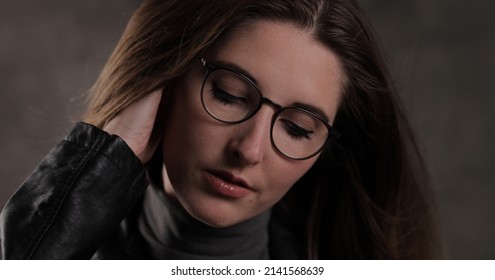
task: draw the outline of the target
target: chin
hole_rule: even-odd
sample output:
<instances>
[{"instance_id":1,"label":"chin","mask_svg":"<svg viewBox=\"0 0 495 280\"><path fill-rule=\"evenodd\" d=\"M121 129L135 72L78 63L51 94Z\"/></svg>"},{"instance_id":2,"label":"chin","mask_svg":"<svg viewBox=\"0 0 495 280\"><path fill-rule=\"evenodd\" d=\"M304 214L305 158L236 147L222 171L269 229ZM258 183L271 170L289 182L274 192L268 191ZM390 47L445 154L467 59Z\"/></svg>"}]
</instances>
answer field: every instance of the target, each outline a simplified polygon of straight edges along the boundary
<instances>
[{"instance_id":1,"label":"chin","mask_svg":"<svg viewBox=\"0 0 495 280\"><path fill-rule=\"evenodd\" d=\"M201 206L197 207L191 206L190 204L181 202L185 210L195 219L215 228L224 228L232 226L247 220L252 217L246 215L245 211L242 216L238 215L234 215L239 210L233 209L227 205L222 205L225 204L221 202L207 203L200 201L196 202L196 203Z\"/></svg>"},{"instance_id":2,"label":"chin","mask_svg":"<svg viewBox=\"0 0 495 280\"><path fill-rule=\"evenodd\" d=\"M194 217L198 220L214 228L226 228L234 225L238 223L240 222L235 222L223 220L203 219Z\"/></svg>"},{"instance_id":3,"label":"chin","mask_svg":"<svg viewBox=\"0 0 495 280\"><path fill-rule=\"evenodd\" d=\"M194 218L212 227L217 228L224 228L232 226L242 222L248 219L248 218L243 219L238 217L232 217L229 215L218 215L218 213L215 213L211 215L208 213L203 212L198 214L192 213L188 211Z\"/></svg>"}]
</instances>

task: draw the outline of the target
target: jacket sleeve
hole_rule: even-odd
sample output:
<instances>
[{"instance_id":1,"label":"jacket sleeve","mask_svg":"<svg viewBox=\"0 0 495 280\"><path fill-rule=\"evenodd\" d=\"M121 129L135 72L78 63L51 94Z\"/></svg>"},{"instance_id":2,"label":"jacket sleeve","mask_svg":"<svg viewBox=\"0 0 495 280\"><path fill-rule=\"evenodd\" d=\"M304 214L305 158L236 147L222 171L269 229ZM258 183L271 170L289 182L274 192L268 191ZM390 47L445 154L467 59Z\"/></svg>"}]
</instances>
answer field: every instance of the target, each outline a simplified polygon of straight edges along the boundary
<instances>
[{"instance_id":1,"label":"jacket sleeve","mask_svg":"<svg viewBox=\"0 0 495 280\"><path fill-rule=\"evenodd\" d=\"M139 160L121 138L117 137L85 123L78 123L63 141L58 144L39 165L33 173L12 196L0 214L0 252L2 259L89 259L107 237L113 233L141 196L147 185L145 170Z\"/></svg>"}]
</instances>

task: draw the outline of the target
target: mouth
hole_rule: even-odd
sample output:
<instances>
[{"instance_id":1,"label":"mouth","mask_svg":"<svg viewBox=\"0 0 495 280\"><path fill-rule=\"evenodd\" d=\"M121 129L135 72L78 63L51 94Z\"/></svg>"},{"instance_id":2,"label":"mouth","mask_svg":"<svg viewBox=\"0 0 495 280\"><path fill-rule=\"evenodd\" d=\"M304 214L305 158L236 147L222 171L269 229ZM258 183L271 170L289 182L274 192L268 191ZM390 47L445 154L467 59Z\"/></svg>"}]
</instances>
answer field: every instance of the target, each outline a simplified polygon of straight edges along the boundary
<instances>
[{"instance_id":1,"label":"mouth","mask_svg":"<svg viewBox=\"0 0 495 280\"><path fill-rule=\"evenodd\" d=\"M245 196L252 192L253 192L253 188L241 178L237 177L231 173L227 172L219 171L206 171L205 176L207 181L214 189L218 193L224 196L232 198L240 198Z\"/></svg>"}]
</instances>

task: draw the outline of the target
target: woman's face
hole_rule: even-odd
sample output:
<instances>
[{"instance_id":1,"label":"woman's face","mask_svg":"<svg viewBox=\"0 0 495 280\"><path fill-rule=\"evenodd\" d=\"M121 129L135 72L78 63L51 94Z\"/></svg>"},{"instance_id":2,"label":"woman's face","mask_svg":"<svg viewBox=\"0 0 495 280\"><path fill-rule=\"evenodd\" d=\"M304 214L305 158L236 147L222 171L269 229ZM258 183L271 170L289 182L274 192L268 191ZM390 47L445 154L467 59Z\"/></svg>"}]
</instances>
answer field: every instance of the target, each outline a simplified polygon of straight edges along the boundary
<instances>
[{"instance_id":1,"label":"woman's face","mask_svg":"<svg viewBox=\"0 0 495 280\"><path fill-rule=\"evenodd\" d=\"M226 124L213 119L202 106L200 92L206 69L198 59L176 84L173 90L173 102L163 138L163 149L164 166L163 177L167 194L178 199L185 209L194 217L214 227L226 227L246 220L259 214L274 205L315 162L318 156L305 160L293 160L283 156L271 145L270 134L272 117L276 109L265 103L254 116L238 124ZM238 68L253 78L264 96L283 106L292 106L296 104L305 104L320 109L332 123L338 106L343 77L339 60L333 52L318 42L306 31L287 23L277 23L269 21L259 21L247 30L233 32L219 41L202 56L210 63Z\"/></svg>"}]
</instances>

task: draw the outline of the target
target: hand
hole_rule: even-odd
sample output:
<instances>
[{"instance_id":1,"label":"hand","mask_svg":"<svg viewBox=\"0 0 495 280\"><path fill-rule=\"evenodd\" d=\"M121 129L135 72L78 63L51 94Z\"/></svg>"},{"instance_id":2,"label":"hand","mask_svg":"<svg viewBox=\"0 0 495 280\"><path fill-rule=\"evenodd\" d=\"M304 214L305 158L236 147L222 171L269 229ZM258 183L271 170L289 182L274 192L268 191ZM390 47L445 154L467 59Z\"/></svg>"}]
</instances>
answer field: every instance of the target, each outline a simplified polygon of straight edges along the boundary
<instances>
[{"instance_id":1,"label":"hand","mask_svg":"<svg viewBox=\"0 0 495 280\"><path fill-rule=\"evenodd\" d=\"M141 161L144 164L150 160L160 141L160 133L154 129L156 118L162 95L162 90L158 90L137 101L122 111L107 123L102 129L109 133L117 135L123 139Z\"/></svg>"}]
</instances>

